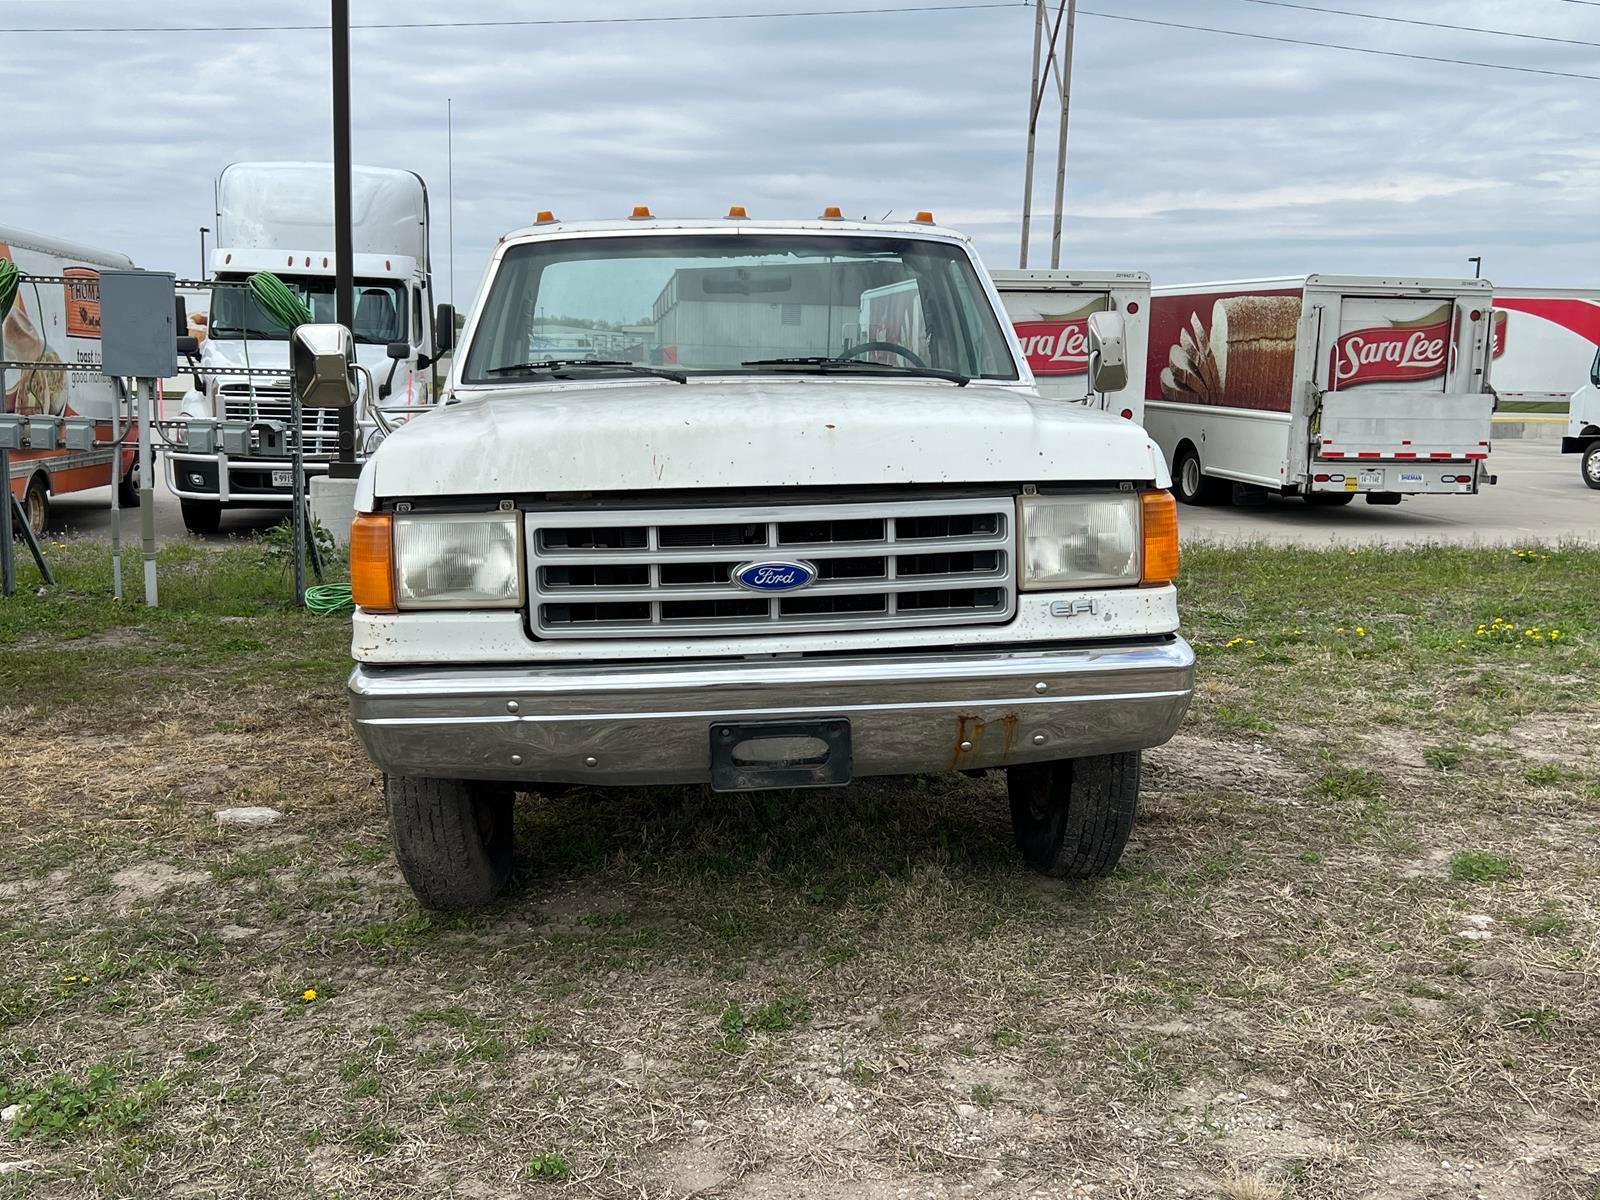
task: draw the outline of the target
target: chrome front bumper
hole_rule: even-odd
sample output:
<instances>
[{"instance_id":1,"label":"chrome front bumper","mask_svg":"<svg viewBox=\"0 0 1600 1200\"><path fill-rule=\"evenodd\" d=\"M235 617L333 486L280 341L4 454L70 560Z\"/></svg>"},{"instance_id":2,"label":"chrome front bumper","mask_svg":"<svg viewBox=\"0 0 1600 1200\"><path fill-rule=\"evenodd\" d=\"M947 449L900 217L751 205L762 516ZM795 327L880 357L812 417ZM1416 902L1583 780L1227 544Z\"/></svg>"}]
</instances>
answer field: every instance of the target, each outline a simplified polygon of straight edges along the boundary
<instances>
[{"instance_id":1,"label":"chrome front bumper","mask_svg":"<svg viewBox=\"0 0 1600 1200\"><path fill-rule=\"evenodd\" d=\"M712 723L849 721L855 777L993 767L1147 748L1169 740L1185 714L1192 694L1194 654L1180 637L1157 642L1082 648L1035 648L998 651L537 667L357 667L349 679L355 729L375 764L388 773L449 778L635 785L710 781Z\"/></svg>"}]
</instances>

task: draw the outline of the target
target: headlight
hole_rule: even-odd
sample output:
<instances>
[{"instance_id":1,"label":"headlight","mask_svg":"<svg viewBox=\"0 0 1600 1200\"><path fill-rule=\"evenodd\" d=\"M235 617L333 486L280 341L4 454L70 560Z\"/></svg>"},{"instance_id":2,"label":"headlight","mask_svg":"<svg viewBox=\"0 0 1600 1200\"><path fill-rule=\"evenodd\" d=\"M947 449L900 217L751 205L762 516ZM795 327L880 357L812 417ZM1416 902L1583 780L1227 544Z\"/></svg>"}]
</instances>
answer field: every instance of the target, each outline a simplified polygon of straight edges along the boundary
<instances>
[{"instance_id":1,"label":"headlight","mask_svg":"<svg viewBox=\"0 0 1600 1200\"><path fill-rule=\"evenodd\" d=\"M1051 496L1022 496L1019 502L1019 530L1021 537L1021 587L1025 590L1133 584L1141 582L1141 499L1138 493L1096 494Z\"/></svg>"},{"instance_id":2,"label":"headlight","mask_svg":"<svg viewBox=\"0 0 1600 1200\"><path fill-rule=\"evenodd\" d=\"M522 600L521 516L516 512L484 514L396 515L393 526L395 599L398 609L520 607Z\"/></svg>"}]
</instances>

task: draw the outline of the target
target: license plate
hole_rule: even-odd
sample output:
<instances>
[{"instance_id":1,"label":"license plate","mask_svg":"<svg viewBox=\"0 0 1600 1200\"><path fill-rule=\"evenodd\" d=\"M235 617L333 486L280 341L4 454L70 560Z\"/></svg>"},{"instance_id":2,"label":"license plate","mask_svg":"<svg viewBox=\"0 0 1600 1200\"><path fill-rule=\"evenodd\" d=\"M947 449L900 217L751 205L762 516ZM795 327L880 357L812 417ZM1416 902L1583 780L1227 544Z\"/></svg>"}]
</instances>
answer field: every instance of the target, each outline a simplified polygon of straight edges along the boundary
<instances>
[{"instance_id":1,"label":"license plate","mask_svg":"<svg viewBox=\"0 0 1600 1200\"><path fill-rule=\"evenodd\" d=\"M749 722L712 724L710 731L711 782L713 790L720 792L782 788L838 786L851 782L853 757L850 722L842 717L802 722Z\"/></svg>"},{"instance_id":2,"label":"license plate","mask_svg":"<svg viewBox=\"0 0 1600 1200\"><path fill-rule=\"evenodd\" d=\"M1362 488L1382 488L1385 484L1385 471L1381 469L1360 471L1358 475L1358 486Z\"/></svg>"},{"instance_id":3,"label":"license plate","mask_svg":"<svg viewBox=\"0 0 1600 1200\"><path fill-rule=\"evenodd\" d=\"M273 470L271 474L271 483L273 487L293 488L293 470Z\"/></svg>"},{"instance_id":4,"label":"license plate","mask_svg":"<svg viewBox=\"0 0 1600 1200\"><path fill-rule=\"evenodd\" d=\"M1399 477L1400 486L1416 486L1420 487L1424 485L1425 479L1424 475L1420 473L1402 472Z\"/></svg>"}]
</instances>

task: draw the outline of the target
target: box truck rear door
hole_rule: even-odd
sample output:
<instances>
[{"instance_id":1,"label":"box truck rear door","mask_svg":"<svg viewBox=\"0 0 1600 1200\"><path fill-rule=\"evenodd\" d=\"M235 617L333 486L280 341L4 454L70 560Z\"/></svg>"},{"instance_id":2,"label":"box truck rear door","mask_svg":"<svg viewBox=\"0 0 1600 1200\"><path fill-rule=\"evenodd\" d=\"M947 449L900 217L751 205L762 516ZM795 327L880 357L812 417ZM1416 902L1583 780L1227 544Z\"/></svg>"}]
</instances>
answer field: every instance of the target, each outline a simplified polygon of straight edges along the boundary
<instances>
[{"instance_id":1,"label":"box truck rear door","mask_svg":"<svg viewBox=\"0 0 1600 1200\"><path fill-rule=\"evenodd\" d=\"M1148 276L1143 273L1086 273L1034 270L1030 271L997 271L992 274L1005 311L1012 324L1042 396L1115 412L1142 423L1149 294ZM1130 370L1127 388L1100 396L1089 391L1087 323L1093 312L1118 311L1124 315Z\"/></svg>"}]
</instances>

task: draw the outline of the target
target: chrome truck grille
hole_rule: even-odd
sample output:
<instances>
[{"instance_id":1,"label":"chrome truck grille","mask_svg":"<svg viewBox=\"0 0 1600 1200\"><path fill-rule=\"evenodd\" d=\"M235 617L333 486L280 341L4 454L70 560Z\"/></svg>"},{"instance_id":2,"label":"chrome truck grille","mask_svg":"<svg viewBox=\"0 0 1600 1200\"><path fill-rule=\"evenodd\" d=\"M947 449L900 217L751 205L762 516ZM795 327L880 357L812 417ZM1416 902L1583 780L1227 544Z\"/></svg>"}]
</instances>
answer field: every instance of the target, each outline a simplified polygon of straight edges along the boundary
<instances>
[{"instance_id":1,"label":"chrome truck grille","mask_svg":"<svg viewBox=\"0 0 1600 1200\"><path fill-rule=\"evenodd\" d=\"M256 386L253 400L249 387L242 384L222 384L220 390L224 420L264 420L281 422L287 427L291 427L291 401L287 386ZM307 458L336 458L338 450L338 410L302 408L303 452Z\"/></svg>"},{"instance_id":2,"label":"chrome truck grille","mask_svg":"<svg viewBox=\"0 0 1600 1200\"><path fill-rule=\"evenodd\" d=\"M1015 608L1013 499L988 499L834 504L793 507L528 513L527 544L534 631L540 637L621 637L826 631L1004 622ZM788 592L756 593L733 581L734 572L746 564L772 560L804 563L817 573L811 584Z\"/></svg>"}]
</instances>

